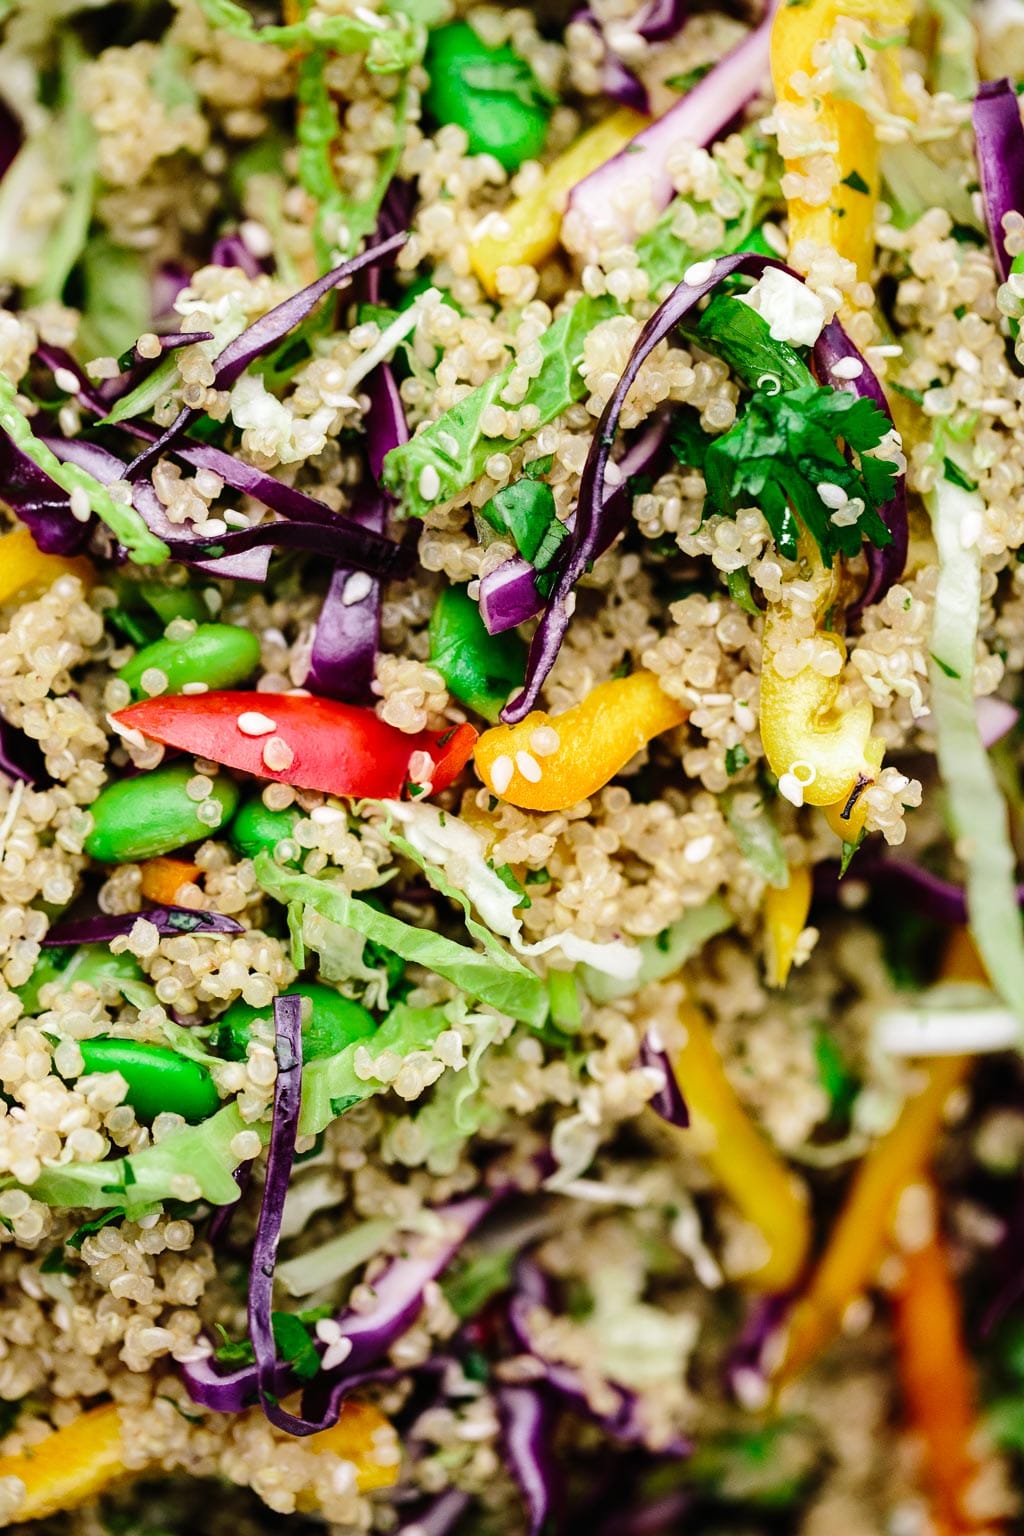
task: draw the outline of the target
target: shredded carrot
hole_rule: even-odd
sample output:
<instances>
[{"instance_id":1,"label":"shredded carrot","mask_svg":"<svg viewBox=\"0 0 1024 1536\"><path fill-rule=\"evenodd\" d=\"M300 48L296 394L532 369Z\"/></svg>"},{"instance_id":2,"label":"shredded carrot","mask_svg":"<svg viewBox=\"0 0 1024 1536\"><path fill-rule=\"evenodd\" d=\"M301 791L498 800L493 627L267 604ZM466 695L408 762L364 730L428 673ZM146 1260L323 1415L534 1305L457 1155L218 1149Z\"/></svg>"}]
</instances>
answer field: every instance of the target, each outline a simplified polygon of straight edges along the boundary
<instances>
[{"instance_id":1,"label":"shredded carrot","mask_svg":"<svg viewBox=\"0 0 1024 1536\"><path fill-rule=\"evenodd\" d=\"M959 1300L944 1244L934 1235L924 1246L903 1255L903 1277L894 1299L901 1382L907 1420L921 1442L924 1458L923 1473L931 1501L935 1536L963 1536L967 1533L994 1529L990 1521L980 1521L968 1512L968 1493L980 1467L970 1445L976 1430L975 1384L962 1333Z\"/></svg>"},{"instance_id":2,"label":"shredded carrot","mask_svg":"<svg viewBox=\"0 0 1024 1536\"><path fill-rule=\"evenodd\" d=\"M180 888L187 884L196 883L203 873L201 867L189 861L161 856L144 861L141 865L141 893L146 899L163 904L172 905L176 903Z\"/></svg>"}]
</instances>

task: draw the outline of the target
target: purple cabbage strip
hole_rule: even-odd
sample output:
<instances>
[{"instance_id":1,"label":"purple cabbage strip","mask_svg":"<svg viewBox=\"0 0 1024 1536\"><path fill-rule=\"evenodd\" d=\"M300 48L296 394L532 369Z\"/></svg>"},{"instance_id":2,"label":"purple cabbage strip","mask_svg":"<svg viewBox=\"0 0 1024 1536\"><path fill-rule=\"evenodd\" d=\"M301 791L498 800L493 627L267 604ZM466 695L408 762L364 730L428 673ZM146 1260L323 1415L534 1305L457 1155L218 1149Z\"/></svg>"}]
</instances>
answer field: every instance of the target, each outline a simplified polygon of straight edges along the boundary
<instances>
[{"instance_id":1,"label":"purple cabbage strip","mask_svg":"<svg viewBox=\"0 0 1024 1536\"><path fill-rule=\"evenodd\" d=\"M50 929L42 942L43 946L66 946L90 943L107 943L116 937L129 933L137 920L144 919L155 926L162 935L189 934L233 934L243 932L245 927L234 918L220 913L172 905L161 905L127 914L99 914L87 918L61 923Z\"/></svg>"},{"instance_id":2,"label":"purple cabbage strip","mask_svg":"<svg viewBox=\"0 0 1024 1536\"><path fill-rule=\"evenodd\" d=\"M71 514L69 495L11 441L5 433L0 432L0 499L29 528L39 549L48 554L70 555L80 552L89 540L92 521L80 522Z\"/></svg>"},{"instance_id":3,"label":"purple cabbage strip","mask_svg":"<svg viewBox=\"0 0 1024 1536\"><path fill-rule=\"evenodd\" d=\"M575 13L573 19L587 23L602 37L605 50L602 85L605 95L622 105L631 107L642 113L650 112L647 89L609 44L606 36L591 8ZM631 21L618 24L621 31L627 30L649 42L663 42L675 37L682 27L688 14L688 7L684 0L651 0Z\"/></svg>"},{"instance_id":4,"label":"purple cabbage strip","mask_svg":"<svg viewBox=\"0 0 1024 1536\"><path fill-rule=\"evenodd\" d=\"M235 267L241 269L248 278L253 279L265 274L265 266L249 249L239 232L233 232L217 239L214 243L210 258L210 264L223 267Z\"/></svg>"},{"instance_id":5,"label":"purple cabbage strip","mask_svg":"<svg viewBox=\"0 0 1024 1536\"><path fill-rule=\"evenodd\" d=\"M1010 273L1013 257L1006 247L1003 219L1010 212L1024 213L1024 128L1021 121L1019 101L1014 84L1008 77L980 84L973 104L972 117L976 140L976 151L986 220L1000 281L1005 283Z\"/></svg>"},{"instance_id":6,"label":"purple cabbage strip","mask_svg":"<svg viewBox=\"0 0 1024 1536\"><path fill-rule=\"evenodd\" d=\"M255 1159L249 1159L234 1169L232 1175L239 1192L237 1200L233 1203L216 1207L206 1230L206 1239L214 1249L225 1241L240 1203L247 1192L255 1165Z\"/></svg>"},{"instance_id":7,"label":"purple cabbage strip","mask_svg":"<svg viewBox=\"0 0 1024 1536\"><path fill-rule=\"evenodd\" d=\"M902 858L860 856L854 860L845 879L849 882L864 882L871 886L884 885L905 893L917 911L939 923L962 926L967 923L967 903L964 889L917 864ZM814 867L815 896L825 899L835 899L841 888L838 861L824 861ZM1024 882L1017 886L1018 905L1024 910Z\"/></svg>"},{"instance_id":8,"label":"purple cabbage strip","mask_svg":"<svg viewBox=\"0 0 1024 1536\"><path fill-rule=\"evenodd\" d=\"M630 1389L613 1382L606 1382L607 1389L616 1396L615 1407L610 1409L594 1409L577 1372L573 1367L540 1357L534 1349L529 1327L530 1314L538 1307L553 1311L553 1291L548 1277L531 1258L521 1257L515 1266L515 1287L508 1309L509 1326L517 1347L535 1360L542 1371L541 1380L568 1405L603 1428L611 1437L625 1444L641 1445L657 1454L672 1458L687 1457L692 1449L690 1442L681 1436L674 1436L665 1445L650 1447L637 1395Z\"/></svg>"},{"instance_id":9,"label":"purple cabbage strip","mask_svg":"<svg viewBox=\"0 0 1024 1536\"><path fill-rule=\"evenodd\" d=\"M410 434L398 385L390 366L385 362L378 366L366 381L366 392L369 396L370 406L363 424L369 468L374 481L379 482L383 469L384 458L390 450L407 442Z\"/></svg>"},{"instance_id":10,"label":"purple cabbage strip","mask_svg":"<svg viewBox=\"0 0 1024 1536\"><path fill-rule=\"evenodd\" d=\"M293 1435L306 1435L319 1429L282 1408L277 1400L278 1362L272 1324L273 1290L282 1216L294 1159L301 1103L302 1056L301 998L294 994L277 997L274 1003L275 1046L277 1069L265 1184L254 1241L249 1280L248 1329L254 1353L258 1395L263 1412L271 1424Z\"/></svg>"},{"instance_id":11,"label":"purple cabbage strip","mask_svg":"<svg viewBox=\"0 0 1024 1536\"><path fill-rule=\"evenodd\" d=\"M682 280L648 319L632 351L624 371L597 424L582 475L574 525L569 541L566 561L549 598L530 647L524 689L502 710L501 719L508 724L518 723L535 707L541 690L557 656L572 610L573 588L603 546L607 513L606 474L624 402L644 362L653 350L673 332L685 315L726 278L740 272L758 277L770 266L788 272L786 265L777 259L753 254L736 254L698 265L710 268L709 275L695 285ZM713 80L715 72L704 79Z\"/></svg>"},{"instance_id":12,"label":"purple cabbage strip","mask_svg":"<svg viewBox=\"0 0 1024 1536\"><path fill-rule=\"evenodd\" d=\"M369 703L378 645L382 595L379 581L371 579L354 593L352 584L360 579L351 567L339 564L335 568L316 625L309 670L304 683L320 695L358 704ZM383 535L387 519L387 501L380 492L375 492L363 505L350 512L349 517L361 527Z\"/></svg>"},{"instance_id":13,"label":"purple cabbage strip","mask_svg":"<svg viewBox=\"0 0 1024 1536\"><path fill-rule=\"evenodd\" d=\"M450 1488L422 1507L395 1532L395 1536L448 1536L471 1504L471 1496L455 1488Z\"/></svg>"},{"instance_id":14,"label":"purple cabbage strip","mask_svg":"<svg viewBox=\"0 0 1024 1536\"><path fill-rule=\"evenodd\" d=\"M22 147L23 133L21 121L4 99L0 96L0 180L5 175Z\"/></svg>"},{"instance_id":15,"label":"purple cabbage strip","mask_svg":"<svg viewBox=\"0 0 1024 1536\"><path fill-rule=\"evenodd\" d=\"M858 618L865 608L881 600L902 577L908 553L909 533L905 473L897 475L893 497L878 510L892 536L892 542L883 548L867 543L868 580L858 598L847 610L847 618ZM861 398L869 398L892 423L892 415L881 384L839 322L833 319L823 330L814 348L815 371L820 381ZM860 365L860 375L852 379L834 374L836 364L852 362Z\"/></svg>"},{"instance_id":16,"label":"purple cabbage strip","mask_svg":"<svg viewBox=\"0 0 1024 1536\"><path fill-rule=\"evenodd\" d=\"M37 742L7 720L0 713L0 772L10 780L24 782L34 787L46 778L43 756Z\"/></svg>"},{"instance_id":17,"label":"purple cabbage strip","mask_svg":"<svg viewBox=\"0 0 1024 1536\"><path fill-rule=\"evenodd\" d=\"M313 310L322 297L366 268L379 265L395 256L408 237L402 232L346 261L260 317L222 350L214 360L215 374L212 388L228 391L255 359L276 345ZM196 409L185 407L173 423L128 466L126 478L136 479L147 473L155 462L176 443L201 413Z\"/></svg>"},{"instance_id":18,"label":"purple cabbage strip","mask_svg":"<svg viewBox=\"0 0 1024 1536\"><path fill-rule=\"evenodd\" d=\"M744 1406L750 1403L752 1385L759 1389L763 1382L765 1402L769 1397L768 1382L778 1361L777 1354L780 1332L793 1300L793 1291L766 1293L753 1299L745 1321L727 1356L723 1371L725 1382L733 1397Z\"/></svg>"},{"instance_id":19,"label":"purple cabbage strip","mask_svg":"<svg viewBox=\"0 0 1024 1536\"><path fill-rule=\"evenodd\" d=\"M617 190L645 176L651 180L651 202L661 211L674 197L674 185L666 167L681 141L707 147L738 114L769 80L769 40L774 6L770 6L766 18L665 114L635 136L623 150L574 186L567 207L592 229L600 228L615 210ZM637 232L624 227L621 232L626 241Z\"/></svg>"},{"instance_id":20,"label":"purple cabbage strip","mask_svg":"<svg viewBox=\"0 0 1024 1536\"><path fill-rule=\"evenodd\" d=\"M545 601L537 586L537 573L532 565L520 557L513 557L481 579L479 601L481 616L490 634L498 634L528 621L543 610ZM668 413L658 413L644 428L617 463L623 482L615 487L605 486L601 537L595 555L603 554L626 525L629 511L627 479L647 471L655 461L667 437L669 425ZM575 514L566 525L571 532L575 526Z\"/></svg>"},{"instance_id":21,"label":"purple cabbage strip","mask_svg":"<svg viewBox=\"0 0 1024 1536\"><path fill-rule=\"evenodd\" d=\"M323 1425L336 1422L343 1399L352 1391L354 1374L377 1365L422 1311L424 1288L446 1268L475 1227L515 1187L507 1183L483 1195L462 1198L436 1210L447 1228L443 1241L420 1239L417 1252L394 1258L374 1282L376 1305L372 1313L359 1313L346 1308L338 1317L342 1336L353 1345L345 1362L328 1372L323 1372L307 1387L306 1398L316 1406ZM182 1374L189 1394L202 1405L222 1412L239 1412L251 1402L257 1391L256 1366L247 1366L228 1373L219 1373L214 1360L208 1359L183 1365ZM272 1385L263 1387L281 1397L296 1386L290 1367L279 1363Z\"/></svg>"},{"instance_id":22,"label":"purple cabbage strip","mask_svg":"<svg viewBox=\"0 0 1024 1536\"><path fill-rule=\"evenodd\" d=\"M631 1502L627 1509L617 1511L608 1520L600 1522L595 1536L675 1536L688 1528L683 1523L695 1504L695 1496L691 1490L676 1489L645 1503Z\"/></svg>"},{"instance_id":23,"label":"purple cabbage strip","mask_svg":"<svg viewBox=\"0 0 1024 1536\"><path fill-rule=\"evenodd\" d=\"M495 1392L508 1467L521 1491L528 1515L528 1536L541 1536L550 1519L556 1518L561 1501L559 1468L551 1451L557 1413L549 1394L536 1384L501 1384Z\"/></svg>"},{"instance_id":24,"label":"purple cabbage strip","mask_svg":"<svg viewBox=\"0 0 1024 1536\"><path fill-rule=\"evenodd\" d=\"M178 318L174 306L177 297L190 282L190 273L181 263L167 261L161 264L154 273L151 282L151 311L154 324L158 325Z\"/></svg>"},{"instance_id":25,"label":"purple cabbage strip","mask_svg":"<svg viewBox=\"0 0 1024 1536\"><path fill-rule=\"evenodd\" d=\"M649 1030L641 1042L639 1060L641 1067L657 1069L663 1076L663 1085L648 1102L651 1108L666 1122L680 1128L687 1128L690 1122L690 1116L675 1073L664 1047L654 1044Z\"/></svg>"}]
</instances>

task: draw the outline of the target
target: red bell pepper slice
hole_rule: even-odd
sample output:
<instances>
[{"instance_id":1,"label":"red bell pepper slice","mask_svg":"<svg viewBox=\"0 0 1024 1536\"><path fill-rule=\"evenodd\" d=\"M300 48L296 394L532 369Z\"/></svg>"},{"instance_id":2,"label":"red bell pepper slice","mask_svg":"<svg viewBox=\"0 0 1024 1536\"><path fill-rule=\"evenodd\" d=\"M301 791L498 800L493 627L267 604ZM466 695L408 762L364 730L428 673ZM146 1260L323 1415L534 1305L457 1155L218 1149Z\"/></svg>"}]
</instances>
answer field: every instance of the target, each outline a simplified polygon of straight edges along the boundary
<instances>
[{"instance_id":1,"label":"red bell pepper slice","mask_svg":"<svg viewBox=\"0 0 1024 1536\"><path fill-rule=\"evenodd\" d=\"M478 733L467 723L438 732L403 733L378 718L371 709L302 693L271 694L248 691L216 691L198 695L157 696L128 706L111 717L124 729L134 729L155 741L258 777L339 796L395 798L409 792L410 784L428 783L434 793L445 788L458 776L472 752ZM428 755L414 763L417 754Z\"/></svg>"}]
</instances>

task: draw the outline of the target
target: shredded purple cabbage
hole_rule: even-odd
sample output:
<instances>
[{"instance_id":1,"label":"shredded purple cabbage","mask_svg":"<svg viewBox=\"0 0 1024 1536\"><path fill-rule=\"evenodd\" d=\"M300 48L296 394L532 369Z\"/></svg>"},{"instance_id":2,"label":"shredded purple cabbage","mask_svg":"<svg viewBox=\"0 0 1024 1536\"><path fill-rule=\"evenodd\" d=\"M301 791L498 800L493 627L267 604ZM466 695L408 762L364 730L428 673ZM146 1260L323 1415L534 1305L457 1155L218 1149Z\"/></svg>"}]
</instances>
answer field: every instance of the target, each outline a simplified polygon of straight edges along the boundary
<instances>
[{"instance_id":1,"label":"shredded purple cabbage","mask_svg":"<svg viewBox=\"0 0 1024 1536\"><path fill-rule=\"evenodd\" d=\"M264 274L265 266L249 249L239 232L233 232L217 239L214 243L210 258L210 264L223 267L235 267L241 269L250 280Z\"/></svg>"},{"instance_id":2,"label":"shredded purple cabbage","mask_svg":"<svg viewBox=\"0 0 1024 1536\"><path fill-rule=\"evenodd\" d=\"M602 226L615 205L616 189L641 177L650 181L650 200L658 210L667 207L675 192L668 166L681 141L703 146L711 143L761 89L769 77L769 45L771 13L664 115L636 135L624 149L577 184L570 195L568 208L594 230ZM635 232L624 228L621 233L627 241Z\"/></svg>"},{"instance_id":3,"label":"shredded purple cabbage","mask_svg":"<svg viewBox=\"0 0 1024 1536\"><path fill-rule=\"evenodd\" d=\"M507 561L481 579L479 604L481 616L490 634L498 634L529 621L544 609L544 599L537 586L537 573L531 564L519 556ZM603 554L625 527L629 513L628 481L631 477L648 472L660 453L668 434L669 418L667 413L658 413L644 428L617 463L621 478L619 486L605 486L601 536L595 555ZM574 515L566 525L572 532L576 524Z\"/></svg>"},{"instance_id":4,"label":"shredded purple cabbage","mask_svg":"<svg viewBox=\"0 0 1024 1536\"><path fill-rule=\"evenodd\" d=\"M762 1395L768 1400L768 1382L777 1364L782 1327L793 1301L793 1291L770 1293L756 1297L750 1303L747 1317L727 1356L723 1372L726 1384L732 1396L742 1404L756 1406L752 1399Z\"/></svg>"},{"instance_id":5,"label":"shredded purple cabbage","mask_svg":"<svg viewBox=\"0 0 1024 1536\"><path fill-rule=\"evenodd\" d=\"M243 924L224 914L172 905L159 905L138 912L123 914L98 914L87 918L61 923L50 929L43 941L43 946L74 946L90 943L107 943L116 937L130 933L136 921L143 919L155 926L162 935L187 934L230 934L244 932Z\"/></svg>"},{"instance_id":6,"label":"shredded purple cabbage","mask_svg":"<svg viewBox=\"0 0 1024 1536\"><path fill-rule=\"evenodd\" d=\"M412 1517L396 1530L395 1536L448 1536L471 1504L471 1496L455 1488L449 1488L435 1498L426 1506L418 1506Z\"/></svg>"},{"instance_id":7,"label":"shredded purple cabbage","mask_svg":"<svg viewBox=\"0 0 1024 1536\"><path fill-rule=\"evenodd\" d=\"M663 1075L663 1085L648 1102L651 1108L666 1122L680 1128L686 1128L690 1122L689 1113L676 1076L664 1047L653 1042L651 1032L647 1031L641 1043L639 1059L641 1066L653 1068Z\"/></svg>"},{"instance_id":8,"label":"shredded purple cabbage","mask_svg":"<svg viewBox=\"0 0 1024 1536\"><path fill-rule=\"evenodd\" d=\"M516 1263L514 1289L508 1309L508 1321L514 1340L521 1351L532 1356L541 1370L543 1382L569 1406L602 1427L611 1437L625 1444L643 1445L660 1455L672 1458L687 1457L692 1449L689 1440L673 1435L665 1444L650 1445L637 1394L630 1389L612 1381L604 1384L615 1399L615 1407L594 1409L578 1372L571 1366L546 1359L535 1351L530 1331L530 1317L537 1308L553 1311L553 1289L545 1272L530 1257L522 1256Z\"/></svg>"},{"instance_id":9,"label":"shredded purple cabbage","mask_svg":"<svg viewBox=\"0 0 1024 1536\"><path fill-rule=\"evenodd\" d=\"M789 272L787 265L773 258L752 254L735 254L710 262L710 274L697 284L681 281L647 321L631 353L625 369L598 422L582 474L576 514L563 567L543 613L529 651L524 689L503 709L501 719L510 725L519 722L535 707L542 687L556 659L574 604L574 587L605 542L609 500L606 490L606 474L624 402L642 366L653 350L673 332L685 315L726 278L740 272L757 277L770 267Z\"/></svg>"},{"instance_id":10,"label":"shredded purple cabbage","mask_svg":"<svg viewBox=\"0 0 1024 1536\"><path fill-rule=\"evenodd\" d=\"M214 359L215 376L212 387L218 390L229 390L255 359L276 345L313 310L322 297L366 268L390 261L405 242L407 235L401 232L343 263L275 307L250 325ZM147 474L160 457L174 446L200 414L196 408L182 408L176 420L127 467L126 477L133 480Z\"/></svg>"},{"instance_id":11,"label":"shredded purple cabbage","mask_svg":"<svg viewBox=\"0 0 1024 1536\"><path fill-rule=\"evenodd\" d=\"M691 1528L685 1523L693 1508L696 1498L691 1490L677 1489L664 1493L655 1499L645 1502L631 1500L628 1508L616 1512L598 1525L595 1536L675 1536Z\"/></svg>"},{"instance_id":12,"label":"shredded purple cabbage","mask_svg":"<svg viewBox=\"0 0 1024 1536\"><path fill-rule=\"evenodd\" d=\"M1024 127L1021 120L1019 100L1014 84L1008 77L980 84L974 101L972 115L976 141L976 151L986 220L1000 281L1007 282L1014 257L1007 249L1003 221L1006 215L1013 212L1024 214Z\"/></svg>"},{"instance_id":13,"label":"shredded purple cabbage","mask_svg":"<svg viewBox=\"0 0 1024 1536\"><path fill-rule=\"evenodd\" d=\"M522 1494L528 1515L528 1536L542 1536L550 1520L557 1520L561 1499L559 1468L552 1451L557 1411L550 1395L541 1384L502 1384L497 1388L496 1397L508 1466Z\"/></svg>"},{"instance_id":14,"label":"shredded purple cabbage","mask_svg":"<svg viewBox=\"0 0 1024 1536\"><path fill-rule=\"evenodd\" d=\"M5 175L22 147L23 135L21 121L4 99L0 96L0 180Z\"/></svg>"},{"instance_id":15,"label":"shredded purple cabbage","mask_svg":"<svg viewBox=\"0 0 1024 1536\"><path fill-rule=\"evenodd\" d=\"M358 704L369 702L378 646L381 605L380 582L369 578L353 593L354 580L361 580L349 565L336 565L317 622L306 685L321 695ZM360 526L379 534L385 533L388 504L381 493L376 492L348 515Z\"/></svg>"},{"instance_id":16,"label":"shredded purple cabbage","mask_svg":"<svg viewBox=\"0 0 1024 1536\"><path fill-rule=\"evenodd\" d=\"M257 1391L262 1410L271 1424L293 1435L308 1435L320 1428L280 1407L277 1386L279 1367L272 1325L273 1289L282 1216L294 1159L301 1103L302 1055L301 998L296 994L277 997L274 1003L275 1049L277 1068L265 1184L254 1242L250 1272L248 1311L248 1330L255 1357Z\"/></svg>"},{"instance_id":17,"label":"shredded purple cabbage","mask_svg":"<svg viewBox=\"0 0 1024 1536\"><path fill-rule=\"evenodd\" d=\"M191 273L180 263L167 261L161 264L154 273L151 284L151 308L154 325L158 327L177 318L174 306L177 296L189 285Z\"/></svg>"},{"instance_id":18,"label":"shredded purple cabbage","mask_svg":"<svg viewBox=\"0 0 1024 1536\"><path fill-rule=\"evenodd\" d=\"M893 497L878 509L892 536L892 541L883 548L867 543L868 580L858 598L847 610L847 618L857 618L867 606L879 602L902 577L908 552L909 532L905 473L896 476ZM892 423L892 416L884 391L878 379L838 321L833 319L823 330L814 348L814 366L819 379L835 388L872 401ZM862 372L854 379L834 375L836 363L850 360L859 364Z\"/></svg>"},{"instance_id":19,"label":"shredded purple cabbage","mask_svg":"<svg viewBox=\"0 0 1024 1536\"><path fill-rule=\"evenodd\" d=\"M601 38L605 49L602 78L602 87L605 95L618 103L646 114L651 109L646 88L620 56L609 44L599 20L589 6L574 15L573 19L587 23ZM676 36L686 20L689 7L681 0L650 0L630 21L619 23L619 31L628 31L649 42L664 42Z\"/></svg>"},{"instance_id":20,"label":"shredded purple cabbage","mask_svg":"<svg viewBox=\"0 0 1024 1536\"><path fill-rule=\"evenodd\" d=\"M0 432L0 494L4 503L30 531L39 549L48 554L69 555L81 552L90 537L91 522L78 521L71 512L69 495L16 446L5 433Z\"/></svg>"},{"instance_id":21,"label":"shredded purple cabbage","mask_svg":"<svg viewBox=\"0 0 1024 1536\"><path fill-rule=\"evenodd\" d=\"M855 860L845 878L847 882L862 881L871 886L883 885L912 898L914 909L939 923L962 926L968 922L966 894L964 888L907 859L861 855ZM814 871L815 894L824 899L836 899L842 888L838 861L825 861L816 865ZM1018 903L1024 910L1024 882L1017 886Z\"/></svg>"},{"instance_id":22,"label":"shredded purple cabbage","mask_svg":"<svg viewBox=\"0 0 1024 1536\"><path fill-rule=\"evenodd\" d=\"M206 1230L206 1239L214 1249L225 1242L239 1205L248 1190L255 1164L256 1159L248 1159L233 1170L232 1175L239 1191L237 1200L233 1203L216 1207Z\"/></svg>"}]
</instances>

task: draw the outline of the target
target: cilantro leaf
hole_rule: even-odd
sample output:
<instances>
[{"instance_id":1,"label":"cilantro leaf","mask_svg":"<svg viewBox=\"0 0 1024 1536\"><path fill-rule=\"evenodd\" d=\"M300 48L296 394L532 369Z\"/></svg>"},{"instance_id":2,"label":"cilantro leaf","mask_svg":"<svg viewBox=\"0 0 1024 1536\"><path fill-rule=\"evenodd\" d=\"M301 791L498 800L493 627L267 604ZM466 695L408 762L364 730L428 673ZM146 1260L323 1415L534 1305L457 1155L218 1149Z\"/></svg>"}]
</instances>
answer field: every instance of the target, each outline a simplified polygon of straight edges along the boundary
<instances>
[{"instance_id":1,"label":"cilantro leaf","mask_svg":"<svg viewBox=\"0 0 1024 1536\"><path fill-rule=\"evenodd\" d=\"M881 548L893 538L877 510L891 496L896 472L894 464L868 456L891 429L888 419L871 400L813 384L754 396L738 422L709 446L703 469L713 509L731 515L744 506L758 505L768 522L781 554L796 559L800 524L813 537L826 564L841 553L850 557L858 552L865 537ZM852 522L836 523L833 510L820 498L819 486L837 486L850 502L860 502L862 510ZM850 463L841 444L856 457Z\"/></svg>"},{"instance_id":2,"label":"cilantro leaf","mask_svg":"<svg viewBox=\"0 0 1024 1536\"><path fill-rule=\"evenodd\" d=\"M538 570L545 570L551 563L559 547L568 534L567 528L557 517L553 492L546 482L527 475L502 488L481 510L481 516L497 531L509 537L521 555Z\"/></svg>"}]
</instances>

